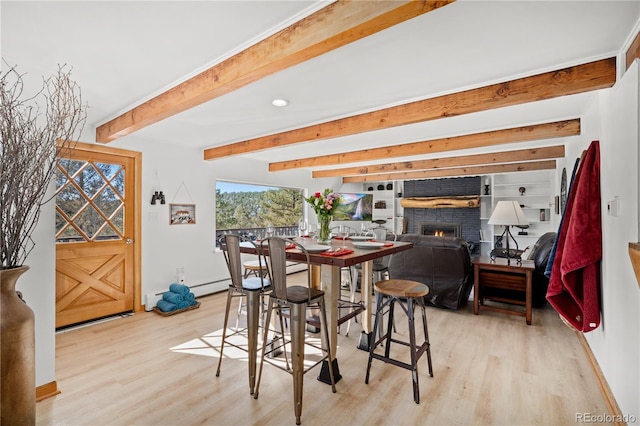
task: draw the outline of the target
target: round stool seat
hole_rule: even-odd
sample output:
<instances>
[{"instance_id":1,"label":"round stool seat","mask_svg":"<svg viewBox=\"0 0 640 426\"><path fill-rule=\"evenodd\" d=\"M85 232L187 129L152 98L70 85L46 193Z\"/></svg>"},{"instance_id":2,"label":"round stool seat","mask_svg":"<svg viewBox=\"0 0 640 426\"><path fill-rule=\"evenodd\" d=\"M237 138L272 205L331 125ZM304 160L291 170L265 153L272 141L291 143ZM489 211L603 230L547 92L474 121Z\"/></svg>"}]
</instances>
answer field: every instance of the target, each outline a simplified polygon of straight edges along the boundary
<instances>
[{"instance_id":1,"label":"round stool seat","mask_svg":"<svg viewBox=\"0 0 640 426\"><path fill-rule=\"evenodd\" d=\"M254 271L258 271L265 268L266 265L262 264L262 268L260 266L260 264L258 260L250 260L252 261L247 261L243 263L243 267L246 269Z\"/></svg>"},{"instance_id":2,"label":"round stool seat","mask_svg":"<svg viewBox=\"0 0 640 426\"><path fill-rule=\"evenodd\" d=\"M392 279L388 280L385 280L375 283L375 288L378 292L388 296L407 298L415 298L424 296L429 293L429 287L426 285L416 281L397 279Z\"/></svg>"},{"instance_id":3,"label":"round stool seat","mask_svg":"<svg viewBox=\"0 0 640 426\"><path fill-rule=\"evenodd\" d=\"M262 267L260 267L260 263L257 259L243 262L244 272L244 278L247 278L250 274L254 274L256 276L265 275L267 270L266 265L262 261Z\"/></svg>"}]
</instances>

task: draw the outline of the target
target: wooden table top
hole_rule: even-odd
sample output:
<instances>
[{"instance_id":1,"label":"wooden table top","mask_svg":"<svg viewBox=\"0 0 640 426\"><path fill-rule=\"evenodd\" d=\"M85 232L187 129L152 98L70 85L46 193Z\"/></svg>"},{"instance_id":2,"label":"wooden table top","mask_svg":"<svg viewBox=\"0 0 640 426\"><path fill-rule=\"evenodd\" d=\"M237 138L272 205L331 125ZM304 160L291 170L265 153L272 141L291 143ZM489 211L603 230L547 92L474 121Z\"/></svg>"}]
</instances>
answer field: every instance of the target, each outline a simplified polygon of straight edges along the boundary
<instances>
[{"instance_id":1,"label":"wooden table top","mask_svg":"<svg viewBox=\"0 0 640 426\"><path fill-rule=\"evenodd\" d=\"M409 242L393 242L393 245L374 249L366 249L356 248L351 241L347 240L344 245L345 248L354 250L354 252L346 255L338 256L329 256L321 254L309 253L310 260L311 264L329 265L343 267L347 267L410 249L414 246ZM295 261L299 261L306 262L306 258L303 253L295 249L287 250L287 259ZM256 248L251 244L241 244L241 252L245 253L256 254ZM331 246L335 248L343 247L343 241L339 241L333 240ZM266 250L265 254L268 255L268 251ZM314 245L318 243L308 243Z\"/></svg>"},{"instance_id":2,"label":"wooden table top","mask_svg":"<svg viewBox=\"0 0 640 426\"><path fill-rule=\"evenodd\" d=\"M535 269L535 264L533 260L522 260L520 265L515 259L511 259L510 266L507 262L507 258L496 257L494 261L489 257L483 256L472 259L472 264L477 264L483 267L490 267L493 269L504 269L502 270L517 269L531 270Z\"/></svg>"}]
</instances>

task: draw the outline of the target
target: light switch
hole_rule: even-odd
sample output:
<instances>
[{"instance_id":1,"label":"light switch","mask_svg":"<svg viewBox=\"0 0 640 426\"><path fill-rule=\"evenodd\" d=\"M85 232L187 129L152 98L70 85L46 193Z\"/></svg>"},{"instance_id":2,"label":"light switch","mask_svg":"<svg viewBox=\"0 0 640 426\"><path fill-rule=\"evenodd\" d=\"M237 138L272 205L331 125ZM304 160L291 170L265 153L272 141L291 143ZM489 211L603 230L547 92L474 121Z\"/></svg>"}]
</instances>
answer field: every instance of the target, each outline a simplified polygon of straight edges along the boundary
<instances>
[{"instance_id":1,"label":"light switch","mask_svg":"<svg viewBox=\"0 0 640 426\"><path fill-rule=\"evenodd\" d=\"M607 214L611 216L617 217L619 216L620 202L619 197L618 199L617 197L612 200L608 201L607 206Z\"/></svg>"}]
</instances>

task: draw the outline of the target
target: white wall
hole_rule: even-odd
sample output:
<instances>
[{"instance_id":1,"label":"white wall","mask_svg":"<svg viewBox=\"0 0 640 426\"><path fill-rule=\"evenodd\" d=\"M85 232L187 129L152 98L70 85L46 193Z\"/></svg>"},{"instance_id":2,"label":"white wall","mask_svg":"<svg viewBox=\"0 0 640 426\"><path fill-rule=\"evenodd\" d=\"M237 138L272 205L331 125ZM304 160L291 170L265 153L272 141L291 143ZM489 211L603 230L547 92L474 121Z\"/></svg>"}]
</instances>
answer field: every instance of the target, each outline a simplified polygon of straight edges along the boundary
<instances>
[{"instance_id":1,"label":"white wall","mask_svg":"<svg viewBox=\"0 0 640 426\"><path fill-rule=\"evenodd\" d=\"M34 312L35 319L36 351L36 385L38 386L55 381L55 258L55 205L52 201L41 207L41 218L32 237L36 243L35 248L30 254L25 264L31 268L19 278L15 289L23 292L24 298L28 305ZM52 183L49 193L53 193L54 186Z\"/></svg>"},{"instance_id":2,"label":"white wall","mask_svg":"<svg viewBox=\"0 0 640 426\"><path fill-rule=\"evenodd\" d=\"M628 243L637 241L638 229L638 156L639 126L639 82L638 59L611 90L601 92L597 102L591 105L582 121L582 135L579 143L567 145L567 172L570 177L574 161L593 140L600 140L603 244L602 279L602 322L599 328L585 335L623 414L635 416L636 424L640 421L640 294L628 254ZM616 217L607 214L607 202L617 197L620 201L620 214Z\"/></svg>"}]
</instances>

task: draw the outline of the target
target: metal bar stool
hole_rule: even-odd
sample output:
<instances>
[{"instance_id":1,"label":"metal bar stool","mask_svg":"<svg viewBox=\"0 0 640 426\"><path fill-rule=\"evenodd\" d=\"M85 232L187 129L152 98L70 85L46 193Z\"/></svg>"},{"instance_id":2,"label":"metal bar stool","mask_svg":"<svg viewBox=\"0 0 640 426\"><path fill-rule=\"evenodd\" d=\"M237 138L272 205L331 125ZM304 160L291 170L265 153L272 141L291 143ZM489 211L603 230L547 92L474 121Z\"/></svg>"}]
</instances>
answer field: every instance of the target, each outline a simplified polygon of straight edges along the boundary
<instances>
[{"instance_id":1,"label":"metal bar stool","mask_svg":"<svg viewBox=\"0 0 640 426\"><path fill-rule=\"evenodd\" d=\"M268 279L262 276L258 277L243 278L240 246L240 236L233 234L222 234L219 239L219 243L224 255L230 275L231 281L228 291L220 351L220 356L216 372L216 377L220 375L224 347L226 343L234 345L226 341L228 337L240 333L236 322L236 331L228 335L227 329L232 297L247 297L247 325L249 386L250 394L254 393L256 379L257 357L257 345L259 333L259 322L262 296L272 289ZM260 249L256 246L259 254L258 259L261 267L267 267L263 263L263 257L260 253ZM283 332L284 326L280 316L280 327ZM264 328L268 328L268 324L264 323ZM249 241L248 243L256 245Z\"/></svg>"},{"instance_id":2,"label":"metal bar stool","mask_svg":"<svg viewBox=\"0 0 640 426\"><path fill-rule=\"evenodd\" d=\"M251 275L258 277L262 274L263 278L266 274L266 265L259 259L255 260L251 260L243 262L244 273L243 278L247 278Z\"/></svg>"},{"instance_id":3,"label":"metal bar stool","mask_svg":"<svg viewBox=\"0 0 640 426\"><path fill-rule=\"evenodd\" d=\"M377 282L389 278L389 265L392 255L388 255L381 258L374 259L372 266L373 272L373 282ZM389 230L379 225L379 227L373 228L370 232L374 241L382 242L397 241L397 234L391 230ZM362 265L357 263L352 269L352 276L350 292L350 299L351 303L355 303L355 296L358 279L361 277ZM349 319L347 326L345 335L348 336L350 330L351 320ZM382 335L383 331L381 326L380 335ZM354 319L357 324L357 316Z\"/></svg>"},{"instance_id":4,"label":"metal bar stool","mask_svg":"<svg viewBox=\"0 0 640 426\"><path fill-rule=\"evenodd\" d=\"M304 351L305 343L306 311L308 307L318 308L320 313L323 359L328 359L330 365L332 357L327 326L324 292L311 287L311 268L309 254L304 246L292 240L285 239L281 237L270 237L266 239L268 251L268 271L272 288L269 298L269 305L266 322L269 323L273 310L290 309L291 359L292 369L287 371L293 375L293 390L296 424L299 425L302 411L303 381L303 375L309 370L304 368ZM299 285L287 286L286 261L286 249L289 244L306 255L307 271L307 286ZM269 331L265 326L260 366L254 397L258 399L259 389L267 344ZM330 380L333 393L336 392L333 369L329 367Z\"/></svg>"},{"instance_id":5,"label":"metal bar stool","mask_svg":"<svg viewBox=\"0 0 640 426\"><path fill-rule=\"evenodd\" d=\"M377 294L377 307L372 336L375 340L380 320L383 316L384 310L388 305L388 325L385 334L370 345L370 349L365 381L368 385L371 365L374 358L412 371L414 401L419 404L420 400L419 393L417 362L426 351L430 376L433 377L432 365L426 315L423 297L429 293L429 288L424 284L415 281L394 279L377 282L375 286ZM392 337L394 316L394 307L396 303L400 305L407 315L408 319L409 342L397 340ZM425 341L420 346L416 348L414 313L416 301L422 312L422 316ZM411 363L409 364L390 357L390 351L391 343L397 343L405 346L409 346ZM377 347L386 341L384 356L374 352Z\"/></svg>"}]
</instances>

